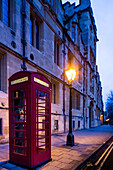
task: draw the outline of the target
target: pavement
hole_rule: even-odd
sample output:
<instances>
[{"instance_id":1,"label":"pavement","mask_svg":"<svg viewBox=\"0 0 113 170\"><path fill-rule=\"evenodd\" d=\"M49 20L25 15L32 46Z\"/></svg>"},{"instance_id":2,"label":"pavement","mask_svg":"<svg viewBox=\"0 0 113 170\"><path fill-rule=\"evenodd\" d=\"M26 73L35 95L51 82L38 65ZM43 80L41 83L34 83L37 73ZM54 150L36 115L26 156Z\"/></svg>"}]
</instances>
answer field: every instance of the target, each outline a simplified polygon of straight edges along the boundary
<instances>
[{"instance_id":1,"label":"pavement","mask_svg":"<svg viewBox=\"0 0 113 170\"><path fill-rule=\"evenodd\" d=\"M70 146L66 146L66 143L67 133L60 134L51 136L52 147L51 149L52 161L49 162L40 167L36 168L36 170L73 170L75 169L84 161L90 156L98 149L108 140L113 136L113 127L109 125L103 125L105 126L101 126L93 128L82 130L78 130L74 132L73 133L75 137L74 138L75 142L75 146L71 147ZM25 169L9 163L8 161L9 159L9 145L8 143L6 144L0 144L0 170L5 170L9 169L14 170L25 170ZM8 162L4 162L5 161L6 161Z\"/></svg>"}]
</instances>

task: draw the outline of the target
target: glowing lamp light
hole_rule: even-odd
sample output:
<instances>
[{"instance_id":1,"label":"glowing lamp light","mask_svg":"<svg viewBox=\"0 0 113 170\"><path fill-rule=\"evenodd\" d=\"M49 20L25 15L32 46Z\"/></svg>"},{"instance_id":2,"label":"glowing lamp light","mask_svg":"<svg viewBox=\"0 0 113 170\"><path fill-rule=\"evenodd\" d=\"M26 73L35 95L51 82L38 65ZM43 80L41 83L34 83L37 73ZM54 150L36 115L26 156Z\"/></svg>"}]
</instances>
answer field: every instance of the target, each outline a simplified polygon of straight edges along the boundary
<instances>
[{"instance_id":1,"label":"glowing lamp light","mask_svg":"<svg viewBox=\"0 0 113 170\"><path fill-rule=\"evenodd\" d=\"M70 81L70 82L74 80L76 75L76 71L74 69L70 69L70 70L65 71L68 81Z\"/></svg>"}]
</instances>

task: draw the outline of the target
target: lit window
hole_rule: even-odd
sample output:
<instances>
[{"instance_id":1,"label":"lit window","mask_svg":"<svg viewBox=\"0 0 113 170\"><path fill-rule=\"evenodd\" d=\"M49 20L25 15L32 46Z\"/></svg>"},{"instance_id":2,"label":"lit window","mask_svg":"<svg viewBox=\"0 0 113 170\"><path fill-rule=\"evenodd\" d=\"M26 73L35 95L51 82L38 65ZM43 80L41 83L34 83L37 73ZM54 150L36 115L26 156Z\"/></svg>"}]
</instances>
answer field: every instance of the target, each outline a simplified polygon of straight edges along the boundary
<instances>
[{"instance_id":1,"label":"lit window","mask_svg":"<svg viewBox=\"0 0 113 170\"><path fill-rule=\"evenodd\" d=\"M58 120L54 120L54 130L58 130Z\"/></svg>"}]
</instances>

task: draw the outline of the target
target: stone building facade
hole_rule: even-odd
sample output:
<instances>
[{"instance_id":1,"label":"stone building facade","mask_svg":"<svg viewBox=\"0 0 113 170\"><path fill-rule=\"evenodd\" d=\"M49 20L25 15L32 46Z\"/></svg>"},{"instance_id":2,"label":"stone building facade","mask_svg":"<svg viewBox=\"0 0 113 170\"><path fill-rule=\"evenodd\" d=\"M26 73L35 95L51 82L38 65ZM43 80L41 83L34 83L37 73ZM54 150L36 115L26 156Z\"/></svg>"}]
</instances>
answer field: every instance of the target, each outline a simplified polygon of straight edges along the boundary
<instances>
[{"instance_id":1,"label":"stone building facade","mask_svg":"<svg viewBox=\"0 0 113 170\"><path fill-rule=\"evenodd\" d=\"M10 76L24 67L23 60L26 64L27 70L39 72L45 75L51 81L51 128L52 134L56 133L60 133L68 131L69 123L69 92L70 86L66 78L64 73L67 68L71 67L76 70L76 77L72 85L73 88L72 93L72 122L73 130L92 127L100 125L100 115L102 111L102 90L99 73L96 64L96 52L97 32L91 6L90 0L80 0L79 5L68 3L62 4L61 0L0 0L1 5L0 14L0 139L7 140L8 132L8 80Z\"/></svg>"}]
</instances>

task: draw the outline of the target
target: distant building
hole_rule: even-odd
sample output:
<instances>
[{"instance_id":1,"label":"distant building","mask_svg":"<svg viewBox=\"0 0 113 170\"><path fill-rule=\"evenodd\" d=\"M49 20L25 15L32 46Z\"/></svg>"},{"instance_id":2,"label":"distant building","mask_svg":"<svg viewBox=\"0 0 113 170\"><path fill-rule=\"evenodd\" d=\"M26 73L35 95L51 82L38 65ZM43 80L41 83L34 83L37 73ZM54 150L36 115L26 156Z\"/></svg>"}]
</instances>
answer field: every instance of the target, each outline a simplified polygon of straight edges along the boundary
<instances>
[{"instance_id":1,"label":"distant building","mask_svg":"<svg viewBox=\"0 0 113 170\"><path fill-rule=\"evenodd\" d=\"M69 86L68 82L64 76L64 72L68 67L72 67L77 71L76 78L73 83L73 96L72 111L73 115L72 120L73 130L93 127L101 125L100 119L100 115L102 112L103 107L102 96L102 90L99 73L96 64L96 44L98 40L97 35L97 31L90 0L80 0L79 5L68 3L62 4L61 0L9 0L1 0L0 11L0 91L0 139L7 140L9 127L8 118L8 78L16 72L22 70L22 61L24 58L28 70L39 72L45 75L50 80L51 84L51 128L52 134L56 133L60 133L68 131L69 123Z\"/></svg>"}]
</instances>

